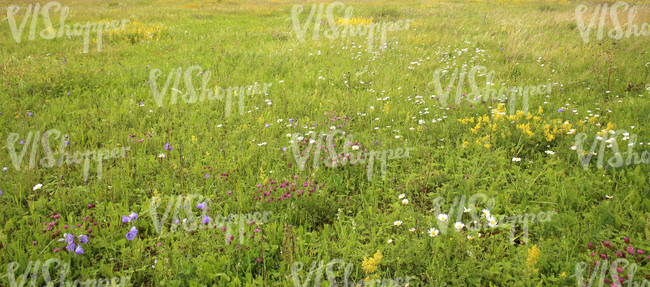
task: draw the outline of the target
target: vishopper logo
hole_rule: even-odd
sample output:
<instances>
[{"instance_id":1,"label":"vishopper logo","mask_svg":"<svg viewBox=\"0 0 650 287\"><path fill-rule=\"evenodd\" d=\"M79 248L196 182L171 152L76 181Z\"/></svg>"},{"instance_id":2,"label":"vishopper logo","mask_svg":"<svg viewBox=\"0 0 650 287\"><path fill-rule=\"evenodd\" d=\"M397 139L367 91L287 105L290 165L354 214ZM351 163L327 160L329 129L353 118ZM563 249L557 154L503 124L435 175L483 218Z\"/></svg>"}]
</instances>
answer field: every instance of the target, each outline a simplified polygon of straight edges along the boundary
<instances>
[{"instance_id":1,"label":"vishopper logo","mask_svg":"<svg viewBox=\"0 0 650 287\"><path fill-rule=\"evenodd\" d=\"M582 262L577 263L575 267L575 274L569 277L576 277L576 282L578 287L588 287L597 286L601 287L605 284L612 286L622 287L626 282L628 287L634 286L636 287L640 286L645 287L650 286L650 281L644 279L641 285L633 280L635 274L638 268L636 263L631 263L626 259L620 258L613 261L610 266L608 260L604 260L604 262L599 261L589 264ZM624 269L628 267L628 274L623 277ZM607 277L607 271L611 277L611 282ZM583 278L583 274L588 275L587 279ZM619 268L620 263L625 264ZM595 281L598 276L599 280ZM610 267L609 271L606 267ZM594 285L597 281L598 285Z\"/></svg>"},{"instance_id":2,"label":"vishopper logo","mask_svg":"<svg viewBox=\"0 0 650 287\"><path fill-rule=\"evenodd\" d=\"M172 68L161 91L160 91L156 80L163 74L160 69L152 69L149 74L149 82L156 104L161 108L166 94L175 73L175 78L171 94L170 104L175 105L177 101L179 90L179 84L182 74L184 74L184 82L187 93L181 95L182 100L187 103L205 102L207 96L207 101L222 100L226 94L226 105L225 109L226 117L230 117L232 105L232 97L239 95L239 111L240 115L244 116L244 96L248 95L263 94L268 95L267 92L272 83L264 83L264 87L256 82L251 86L230 87L224 90L220 87L214 87L214 96L208 87L212 72L209 69L204 71L200 66L191 66L183 73L182 66L176 69ZM196 71L196 77L202 75L201 87L196 90L192 80L192 74ZM201 90L200 95L197 95L197 90Z\"/></svg>"},{"instance_id":3,"label":"vishopper logo","mask_svg":"<svg viewBox=\"0 0 650 287\"><path fill-rule=\"evenodd\" d=\"M361 24L354 27L348 24L352 15L353 7L349 6L346 9L344 2L333 2L327 6L326 13L327 23L330 29L323 32L325 37L332 40L337 39L339 36L344 38L349 33L349 37L368 35L367 40L367 52L372 53L373 49L374 33L381 31L381 40L380 47L383 51L386 47L387 31L409 30L409 23L414 22L413 18L405 21L399 20L394 23L390 21L365 25ZM291 17L297 37L301 42L305 42L305 35L313 18L315 12L317 13L314 23L314 27L312 40L318 40L320 35L321 20L324 8L324 3L320 3L316 12L316 4L313 4L308 17L304 25L300 25L299 15L303 12L304 6L300 5L294 5L291 12ZM346 11L343 18L344 24L341 31L336 24L334 17L334 10L338 7L340 12Z\"/></svg>"},{"instance_id":4,"label":"vishopper logo","mask_svg":"<svg viewBox=\"0 0 650 287\"><path fill-rule=\"evenodd\" d=\"M346 266L345 260L338 258L331 260L323 266L324 261L320 261L316 270L317 261L312 262L309 272L301 286L300 271L304 268L304 264L301 262L294 262L291 267L291 280L295 287L307 287L315 271L316 273L314 278L315 284L314 286L321 286L320 283L323 277L323 267L325 267L327 279L331 287L340 286L337 281L334 269L336 264L339 264L338 268L340 272L344 270L343 278L338 281L344 285L341 286L348 287L365 286L387 287L390 286L409 286L409 280L416 277L411 276L399 277L392 279L372 279L366 282L364 279L359 280L357 284L349 278L354 268L354 264L349 262Z\"/></svg>"},{"instance_id":5,"label":"vishopper logo","mask_svg":"<svg viewBox=\"0 0 650 287\"><path fill-rule=\"evenodd\" d=\"M60 2L51 1L44 5L41 11L45 28L38 34L45 39L50 40L55 37L62 38L65 29L67 37L76 36L81 36L85 28L84 45L84 53L88 52L90 29L97 34L97 46L100 53L103 41L102 36L103 31L114 31L119 29L124 30L126 23L130 21L129 19L122 19L119 27L120 21L114 20L111 22L87 23L85 26L75 22L71 31L70 25L65 25L65 21L68 15L69 9L68 5L61 8ZM12 5L7 8L7 21L11 30L12 36L17 43L21 43L21 36L31 13L32 18L29 39L32 42L35 38L35 31L39 14L40 4L38 2L34 5L30 3L19 27L16 26L16 21L14 17L21 8L16 5ZM53 11L55 12L60 11L59 31L57 35L49 16L49 12L52 7L56 7Z\"/></svg>"},{"instance_id":6,"label":"vishopper logo","mask_svg":"<svg viewBox=\"0 0 650 287\"><path fill-rule=\"evenodd\" d=\"M44 281L47 287L53 287L59 282L61 287L82 286L92 286L99 287L103 286L107 287L111 286L115 287L120 286L124 287L130 279L130 276L123 276L121 278L114 277L111 279L86 279L86 281L75 280L75 282L65 281L65 278L70 271L68 262L61 265L61 261L55 258L51 258L44 262L41 270L42 272ZM34 263L30 260L22 277L16 278L16 274L21 263L16 262L12 262L7 265L7 274L1 277L7 277L10 287L24 287L27 282L30 271L33 265L33 272L31 278L31 284L26 286L35 286L38 281L38 275L40 264L40 260L38 260ZM52 263L56 263L54 270L59 269L59 280L54 282L50 276L50 271ZM17 279L21 279L19 284Z\"/></svg>"},{"instance_id":7,"label":"vishopper logo","mask_svg":"<svg viewBox=\"0 0 650 287\"><path fill-rule=\"evenodd\" d=\"M510 227L510 243L514 244L516 228L516 223L523 224L523 240L527 245L528 241L528 232L529 224L534 224L536 219L539 222L550 222L553 214L558 214L555 211L543 212L536 214L516 214L509 217L505 215L493 215L492 211L496 201L493 197L489 199L485 194L479 193L470 197L467 205L465 205L466 196L464 195L459 199L457 195L447 213L443 212L442 207L445 203L444 197L437 197L433 203L433 209L439 230L433 228L429 230L430 236L436 236L440 233L446 235L450 222L455 222L454 227L455 232L460 232L464 227L469 231L476 232L482 230L488 230L492 228L503 227L507 228ZM481 210L481 214L484 219L477 217L477 206L482 205L481 202L484 202L485 208ZM463 222L463 213L468 213L471 218L470 222L466 226ZM450 216L456 212L455 220L449 220Z\"/></svg>"},{"instance_id":8,"label":"vishopper logo","mask_svg":"<svg viewBox=\"0 0 650 287\"><path fill-rule=\"evenodd\" d=\"M98 179L102 180L103 160L122 158L126 157L125 153L130 150L130 147L113 148L112 150L104 149L93 150L82 153L75 151L72 161L69 153L65 151L67 147L70 143L68 134L61 137L61 132L55 129L51 129L43 133L41 140L45 155L40 161L40 165L51 169L56 163L59 167L63 164L64 158L67 166L73 163L80 164L85 158L84 165L84 181L88 180L90 164L91 154L93 159L97 161L97 175ZM13 164L17 171L21 171L21 164L31 142L32 144L29 165L30 169L34 168L38 159L38 150L40 131L30 132L25 140L21 140L19 144L23 145L19 157L16 153L16 143L19 139L20 135L16 133L10 133L7 139L7 147ZM49 144L50 135L54 135L54 141L60 137L59 154L58 160L55 159Z\"/></svg>"},{"instance_id":9,"label":"vishopper logo","mask_svg":"<svg viewBox=\"0 0 650 287\"><path fill-rule=\"evenodd\" d=\"M617 2L611 6L609 13L612 23L616 27L606 34L612 39L619 40L625 35L625 38L629 38L634 32L634 36L650 36L650 26L647 22L642 24L640 34L638 25L633 23L638 11L636 6L631 6L625 2ZM585 22L582 17L589 8L584 5L577 5L575 12L575 16L580 35L585 43L589 43L589 38L590 32L594 25L600 11L601 12L599 22L597 40L603 40L603 28L607 17L608 3L598 4L593 13L588 27L585 27ZM627 30L625 34L621 25L618 18L617 10L622 7L621 12L628 11L627 24Z\"/></svg>"},{"instance_id":10,"label":"vishopper logo","mask_svg":"<svg viewBox=\"0 0 650 287\"><path fill-rule=\"evenodd\" d=\"M313 168L318 168L322 150L325 146L323 143L323 136L327 135L327 147L326 152L328 153L323 161L326 166L330 168L335 168L338 166L344 167L348 162L352 165L368 163L367 170L367 175L368 181L372 181L374 162L376 158L381 158L381 165L382 179L385 179L386 173L386 163L387 159L391 159L408 158L410 151L414 149L408 147L404 149L400 148L395 150L391 149L386 150L365 152L359 149L359 144L353 144L353 137L351 134L346 136L346 132L332 127L330 134L319 133L318 140L315 140L315 134L312 133L309 143L303 142L303 144L308 146L306 150L301 153L298 144L305 139L303 135L297 132L292 135L291 143L293 154L297 164L301 170L304 170L307 160L311 157L310 153L312 149L313 144L316 143L316 151L313 152ZM337 151L334 143L335 137L339 133L346 137L343 145L342 152Z\"/></svg>"},{"instance_id":11,"label":"vishopper logo","mask_svg":"<svg viewBox=\"0 0 650 287\"><path fill-rule=\"evenodd\" d=\"M528 107L528 97L537 94L551 94L551 84L546 85L530 86L506 87L502 86L499 90L492 88L496 72L493 69L485 74L480 74L477 76L486 76L486 84L482 94L476 83L476 72L487 71L486 67L480 65L472 67L468 73L465 65L462 66L459 75L459 69L455 68L453 73L450 77L448 84L443 87L441 83L441 77L449 72L445 69L437 69L434 71L433 80L430 84L434 84L436 94L435 97L441 102L442 106L447 106L447 100L451 91L456 87L456 98L455 102L457 105L461 103L461 97L464 95L470 104L478 104L483 97L483 102L487 102L491 98L492 101L499 100L510 100L510 116L515 114L516 97L518 93L523 99L523 107L524 115L527 115ZM462 91L465 75L468 75L468 80L471 91L466 94Z\"/></svg>"},{"instance_id":12,"label":"vishopper logo","mask_svg":"<svg viewBox=\"0 0 650 287\"><path fill-rule=\"evenodd\" d=\"M587 142L588 137L586 133L580 133L575 136L575 145L570 148L576 151L578 156L579 161L585 171L589 169L589 164L593 155L598 155L597 166L598 169L602 169L605 152L605 148L612 148L613 156L608 159L607 162L610 166L616 168L624 166L622 165L628 166L632 164L632 159L634 159L634 164L640 164L638 163L648 164L650 161L650 153L647 151L643 151L640 158L638 153L633 151L637 141L637 135L635 134L630 135L625 129L620 129L615 131L613 130L606 131L606 130L597 133L591 146L588 153L585 153L585 149L583 143ZM627 142L628 149L627 152L627 157L625 160L619 150L617 139L618 135L623 135L622 140ZM595 151L599 141L600 141L600 148L597 153Z\"/></svg>"},{"instance_id":13,"label":"vishopper logo","mask_svg":"<svg viewBox=\"0 0 650 287\"><path fill-rule=\"evenodd\" d=\"M251 225L255 223L259 226L268 221L267 216L273 213L268 210L262 213L256 212L253 214L232 214L227 217L218 215L214 220L208 216L208 211L211 204L212 200L208 198L201 202L204 198L202 194L191 194L183 200L183 196L171 196L163 217L159 219L157 209L161 203L161 198L156 196L152 197L150 204L150 215L153 221L154 228L158 234L162 234L164 224L169 216L172 205L175 205L172 223L170 229L171 233L176 231L180 222L179 217L180 208L184 208L187 218L182 220L182 225L185 231L190 232L196 230L198 226L197 219L192 211L193 203L196 198L197 203L196 208L201 209L202 213L200 218L201 222L200 229L221 228L225 233L225 241L227 245L235 238L232 234L232 221L239 222L239 240L240 244L244 244L245 234L245 228L246 224ZM260 232L259 229L254 229L254 233Z\"/></svg>"}]
</instances>

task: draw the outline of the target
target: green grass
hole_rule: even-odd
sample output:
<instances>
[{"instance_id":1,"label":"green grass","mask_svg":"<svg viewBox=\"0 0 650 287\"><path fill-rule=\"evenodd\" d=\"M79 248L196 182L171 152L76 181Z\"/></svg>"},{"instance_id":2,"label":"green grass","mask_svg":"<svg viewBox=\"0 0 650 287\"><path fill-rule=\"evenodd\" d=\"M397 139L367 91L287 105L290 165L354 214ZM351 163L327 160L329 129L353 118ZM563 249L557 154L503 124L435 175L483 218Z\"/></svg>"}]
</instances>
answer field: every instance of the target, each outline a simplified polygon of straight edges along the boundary
<instances>
[{"instance_id":1,"label":"green grass","mask_svg":"<svg viewBox=\"0 0 650 287\"><path fill-rule=\"evenodd\" d=\"M301 283L312 263L339 258L354 265L349 279L413 277L410 286L574 286L576 262L594 262L591 252L612 254L597 243L608 239L619 251L629 245L642 250L650 249L648 166L644 164L596 169L597 155L592 158L590 170L584 171L572 147L577 133L586 132L589 147L597 133L611 124L613 130L624 129L638 137L637 153L647 150L650 113L645 86L649 72L648 37L596 40L597 26L592 29L588 45L582 41L574 17L576 5L545 2L511 5L454 1L345 2L354 8L353 17L373 18L373 22L415 19L409 30L389 32L386 51L366 52L366 37L324 38L312 40L313 24L301 42L297 39L291 19L292 4L305 5L304 20L313 2L245 1L61 1L71 9L66 23L129 19L145 31L124 31L112 39L105 34L101 53L91 39L88 53L83 53L83 37L28 40L31 17L18 44L13 39L6 20L0 21L0 140L1 179L0 212L0 273L4 275L10 262L20 262L20 275L29 261L57 258L70 264L69 281L130 276L132 286L292 286L291 265L302 261ZM497 119L489 116L499 101L456 105L453 92L445 109L434 99L433 72L439 68L448 70L479 65L495 71L495 88L553 83L551 95L531 95L529 113L540 119ZM314 169L310 157L303 172L297 166L287 134L328 132L333 124L354 137L363 150L381 150L414 147L408 158L389 160L384 181L376 160L371 182L363 165ZM244 227L248 238L239 248L238 231L232 244L226 244L221 229L170 232L171 213L160 236L155 230L149 211L152 196L164 198L157 212L161 217L171 196L196 193L212 200L209 216L272 211L266 224ZM29 168L30 148L19 171L14 170L4 139L17 132L23 140L29 132L56 129L70 136L70 152L130 146L125 158L105 160L102 180L97 179L94 160L87 183L83 179L83 164ZM496 199L492 214L507 215L555 211L551 221L529 225L529 244L522 244L523 230L518 226L512 246L508 228L489 229L481 238L473 231L454 232L451 223L445 236L429 237L426 231L437 226L434 199L444 197L443 211L449 210L456 196L479 194ZM231 116L225 117L225 100L169 104L170 86L162 108L157 107L148 81L151 69L160 69L159 90L172 68L197 66L213 71L208 88L273 83L266 95L245 96L245 115L238 113L238 98L234 96ZM268 187L271 181L295 183L304 192L303 182L315 182L319 189L279 201L255 200L261 193L257 185ZM92 227L93 238L83 245L83 256L61 250L65 224ZM576 133L557 132L549 141L542 126L549 123L551 132L558 121L569 121ZM362 269L362 261L379 251L383 256L372 275ZM61 235L43 231L57 211ZM637 26L647 21L650 9L638 3ZM646 258L639 265L635 282L650 274ZM477 116L487 115L496 131L484 124L474 132ZM526 264L533 244L540 252L535 266ZM136 222L122 223L121 215L140 214ZM133 242L124 237L133 225L139 230ZM28 3L2 1L1 8L20 3L22 16ZM627 157L627 142L618 137L619 150ZM516 126L531 122L531 137ZM485 86L485 72L475 79L482 92ZM596 5L587 3L586 19L590 19ZM200 87L201 75L192 74L194 87ZM335 275L340 284L345 270L336 268ZM50 12L53 24L58 24L59 12ZM605 149L604 162L614 155L611 149ZM627 21L627 12L618 13L622 25ZM405 205L397 198L402 193L410 202ZM183 74L178 86L186 94ZM195 218L202 213L192 202ZM469 117L476 121L465 124L458 121ZM74 236L88 233L74 227ZM37 33L45 27L39 16ZM330 284L324 271L321 284ZM274 189L270 196L279 197L282 192ZM613 27L607 18L605 33ZM589 241L599 250L587 250ZM58 151L58 140L49 143ZM467 83L462 92L472 92Z\"/></svg>"}]
</instances>

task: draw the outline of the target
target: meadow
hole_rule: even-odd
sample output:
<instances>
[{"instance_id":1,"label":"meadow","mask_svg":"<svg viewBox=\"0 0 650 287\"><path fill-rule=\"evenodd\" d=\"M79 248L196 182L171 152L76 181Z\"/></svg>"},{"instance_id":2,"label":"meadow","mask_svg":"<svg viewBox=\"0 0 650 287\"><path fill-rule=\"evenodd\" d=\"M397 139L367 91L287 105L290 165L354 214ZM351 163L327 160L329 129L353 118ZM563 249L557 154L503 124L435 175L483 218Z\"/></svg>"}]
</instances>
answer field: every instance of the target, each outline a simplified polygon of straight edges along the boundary
<instances>
[{"instance_id":1,"label":"meadow","mask_svg":"<svg viewBox=\"0 0 650 287\"><path fill-rule=\"evenodd\" d=\"M602 39L597 36L600 17L585 40L576 19L576 6L587 5L583 20L588 23L600 2L550 1L383 1L344 1L345 7L353 7L352 17L346 21L337 7L335 24L354 26L411 20L399 29L387 31L384 45L377 31L370 52L366 36L324 37L331 25L322 11L319 38L314 40L314 20L300 40L291 16L294 5L304 6L298 19L303 26L315 2L279 0L193 0L59 1L69 9L65 24L117 21L125 27L103 31L100 52L97 32L90 32L86 54L83 34L46 38L38 32L52 33L39 14L33 39L29 40L33 16L26 21L21 35L13 34L6 16L11 5L21 6L13 18L19 27L32 0L0 1L0 208L0 286L20 286L21 279L45 286L45 275L28 269L36 260L68 264L65 281L128 277L128 286L323 286L349 281L350 286L394 286L374 279L400 278L400 286L588 286L575 278L591 275L601 261L625 257L636 266L635 283L650 277L650 196L644 151L650 151L650 61L648 36L613 38L605 34L616 26L607 16ZM85 181L83 164L44 165L43 139L27 139L31 132L61 131L48 142L57 162L61 145L67 153L131 148L118 159L101 161L88 154L90 175ZM375 156L373 177L369 180L367 163L353 162L354 155L409 148L408 157L385 161L385 178ZM514 103L486 96L476 102L473 97L503 88L536 87L525 113L518 94ZM546 213L533 224L507 226L504 217ZM650 23L650 6L645 2L629 1L638 8L633 24ZM156 81L158 92L169 82L161 105L149 77L155 69L161 71ZM443 105L434 78L435 70L442 69L440 82L450 98ZM633 158L630 164L615 164L616 152ZM629 12L618 10L620 24L626 32ZM59 13L51 9L49 18L58 33ZM53 266L48 270L56 285L61 272ZM25 152L19 163L10 154ZM582 144L575 139L581 132L587 135ZM341 264L325 271L327 262ZM635 161L630 146L640 159Z\"/></svg>"}]
</instances>

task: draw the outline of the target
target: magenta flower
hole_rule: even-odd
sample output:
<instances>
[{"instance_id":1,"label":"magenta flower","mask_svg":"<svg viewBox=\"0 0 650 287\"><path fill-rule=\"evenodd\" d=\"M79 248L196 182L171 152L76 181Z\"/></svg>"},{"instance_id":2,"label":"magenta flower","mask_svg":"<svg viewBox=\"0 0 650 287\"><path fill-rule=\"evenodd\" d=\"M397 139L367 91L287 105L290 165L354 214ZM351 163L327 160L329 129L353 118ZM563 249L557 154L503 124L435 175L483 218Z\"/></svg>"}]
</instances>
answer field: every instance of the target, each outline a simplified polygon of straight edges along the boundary
<instances>
[{"instance_id":1,"label":"magenta flower","mask_svg":"<svg viewBox=\"0 0 650 287\"><path fill-rule=\"evenodd\" d=\"M37 241L33 241L33 245L36 246L37 245Z\"/></svg>"},{"instance_id":2,"label":"magenta flower","mask_svg":"<svg viewBox=\"0 0 650 287\"><path fill-rule=\"evenodd\" d=\"M591 255L593 258L596 254L592 252Z\"/></svg>"},{"instance_id":3,"label":"magenta flower","mask_svg":"<svg viewBox=\"0 0 650 287\"><path fill-rule=\"evenodd\" d=\"M54 219L58 219L60 217L59 214L55 214L57 215L54 215Z\"/></svg>"},{"instance_id":4,"label":"magenta flower","mask_svg":"<svg viewBox=\"0 0 650 287\"><path fill-rule=\"evenodd\" d=\"M223 226L222 229L223 232L227 231L226 230L226 226Z\"/></svg>"},{"instance_id":5,"label":"magenta flower","mask_svg":"<svg viewBox=\"0 0 650 287\"><path fill-rule=\"evenodd\" d=\"M619 251L617 251L616 254L618 257L622 257L624 255Z\"/></svg>"},{"instance_id":6,"label":"magenta flower","mask_svg":"<svg viewBox=\"0 0 650 287\"><path fill-rule=\"evenodd\" d=\"M593 244L592 243L588 243L588 249L593 249Z\"/></svg>"},{"instance_id":7,"label":"magenta flower","mask_svg":"<svg viewBox=\"0 0 650 287\"><path fill-rule=\"evenodd\" d=\"M59 248L55 248L53 252L56 253L60 251L60 249Z\"/></svg>"},{"instance_id":8,"label":"magenta flower","mask_svg":"<svg viewBox=\"0 0 650 287\"><path fill-rule=\"evenodd\" d=\"M260 230L256 228L254 231L256 233L262 232Z\"/></svg>"},{"instance_id":9,"label":"magenta flower","mask_svg":"<svg viewBox=\"0 0 650 287\"><path fill-rule=\"evenodd\" d=\"M600 256L602 260L603 258L603 260L607 259L607 256L605 254L601 254Z\"/></svg>"},{"instance_id":10,"label":"magenta flower","mask_svg":"<svg viewBox=\"0 0 650 287\"><path fill-rule=\"evenodd\" d=\"M134 225L129 232L126 235L127 240L128 240L132 241L136 236L138 231L136 227Z\"/></svg>"},{"instance_id":11,"label":"magenta flower","mask_svg":"<svg viewBox=\"0 0 650 287\"><path fill-rule=\"evenodd\" d=\"M624 240L625 243L628 244L630 243L630 239L627 237L625 237Z\"/></svg>"},{"instance_id":12,"label":"magenta flower","mask_svg":"<svg viewBox=\"0 0 650 287\"><path fill-rule=\"evenodd\" d=\"M640 249L638 249L637 252L639 255L643 255L644 253L644 251Z\"/></svg>"},{"instance_id":13,"label":"magenta flower","mask_svg":"<svg viewBox=\"0 0 650 287\"><path fill-rule=\"evenodd\" d=\"M618 273L623 273L623 269L621 267L617 267L617 269L616 269Z\"/></svg>"}]
</instances>

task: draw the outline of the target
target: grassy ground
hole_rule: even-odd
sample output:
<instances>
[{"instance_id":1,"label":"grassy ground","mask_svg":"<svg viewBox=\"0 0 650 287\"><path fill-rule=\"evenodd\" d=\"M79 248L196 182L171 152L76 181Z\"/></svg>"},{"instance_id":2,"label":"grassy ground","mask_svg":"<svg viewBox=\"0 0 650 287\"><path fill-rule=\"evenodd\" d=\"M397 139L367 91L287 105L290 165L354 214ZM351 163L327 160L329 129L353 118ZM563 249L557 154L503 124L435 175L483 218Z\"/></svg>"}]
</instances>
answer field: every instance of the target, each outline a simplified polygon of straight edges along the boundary
<instances>
[{"instance_id":1,"label":"grassy ground","mask_svg":"<svg viewBox=\"0 0 650 287\"><path fill-rule=\"evenodd\" d=\"M589 253L614 255L599 243L607 239L618 251L629 245L636 249L648 249L650 198L646 177L649 168L644 163L614 168L606 162L615 152L597 148L588 170L583 170L574 147L577 133L587 133L586 150L601 131L624 129L638 137L637 153L647 150L650 113L646 88L649 73L648 36L597 40L594 27L588 44L582 41L574 16L577 3L476 3L428 1L365 1L344 3L354 8L354 16L379 22L415 19L408 30L388 32L386 49L367 52L365 37L311 39L313 28L308 28L305 42L298 41L290 15L293 4L305 5L303 22L313 3L278 1L61 1L71 9L66 23L130 19L125 30L106 33L100 53L92 32L88 53L83 53L83 37L28 40L31 18L17 44L5 19L0 22L0 127L1 149L0 214L0 269L4 275L10 262L21 263L17 273L22 275L29 261L57 258L71 265L66 280L128 276L134 286L293 286L291 264L302 261L301 284L313 263L338 258L353 265L349 280L413 276L410 286L575 286L575 263L596 261ZM376 160L371 181L363 165L340 168L312 167L311 157L302 171L294 158L289 135L313 133L328 133L332 125L352 135L363 151L413 147L408 158L389 160L384 180ZM510 107L493 100L470 105L464 95L459 105L452 94L445 107L434 98L433 73L437 68L452 71L463 66L484 65L475 82L484 90L487 71L494 70L494 88L552 84L551 94L529 96L529 116L510 114ZM17 132L24 141L29 132L53 130L69 135L69 152L130 147L125 158L105 160L101 181L96 175L96 162L91 160L89 181L83 181L83 164L29 168L30 145L19 172L14 168L4 139ZM450 210L455 197L478 195L496 199L491 211L495 216L556 211L549 222L529 224L527 245L519 224L512 245L507 227L452 231L433 237L426 233L438 225L435 198L446 199L440 210ZM170 86L162 107L156 105L148 78L153 68L163 72L156 82L160 90L172 68L184 71L193 65L211 70L210 89L271 83L267 93L244 97L244 115L239 114L238 97L233 98L232 115L226 116L226 100L169 104ZM233 225L234 240L228 244L221 228L171 231L173 210L159 235L155 230L149 204L154 196L163 198L157 213L160 218L173 195L199 194L212 200L208 216L271 212L267 221L245 226L246 238L239 241L238 225ZM58 241L68 231L74 235L92 234L80 255L61 249L68 244ZM650 274L646 257L638 256L637 282ZM650 22L650 8L639 2L636 24ZM28 3L2 1L2 15L10 4L22 6L15 21L20 24ZM272 182L297 184L289 198L277 200L287 191ZM620 136L617 144L626 159L627 141ZM137 220L123 224L121 215L140 214ZM585 21L591 20L596 3L583 3L589 7ZM194 199L191 213L200 220L201 211ZM125 236L134 225L139 230L133 241ZM484 203L463 206L477 211L487 207ZM202 76L192 73L194 87L200 86ZM603 154L606 168L597 169L596 162ZM336 268L334 274L340 284L345 272ZM182 76L179 97L188 91ZM627 12L618 13L622 25L627 22ZM58 24L59 12L51 12L52 23ZM44 229L52 221L58 221L51 232ZM39 16L37 33L46 27ZM466 77L463 93L472 91ZM324 271L320 284L330 284ZM471 217L465 213L462 220L467 226ZM49 142L58 151L59 139ZM608 18L605 32L613 27ZM10 286L5 276L0 285ZM456 212L448 214L454 224ZM270 196L260 196L271 187ZM403 205L400 194L410 201ZM597 249L588 251L590 241Z\"/></svg>"}]
</instances>

